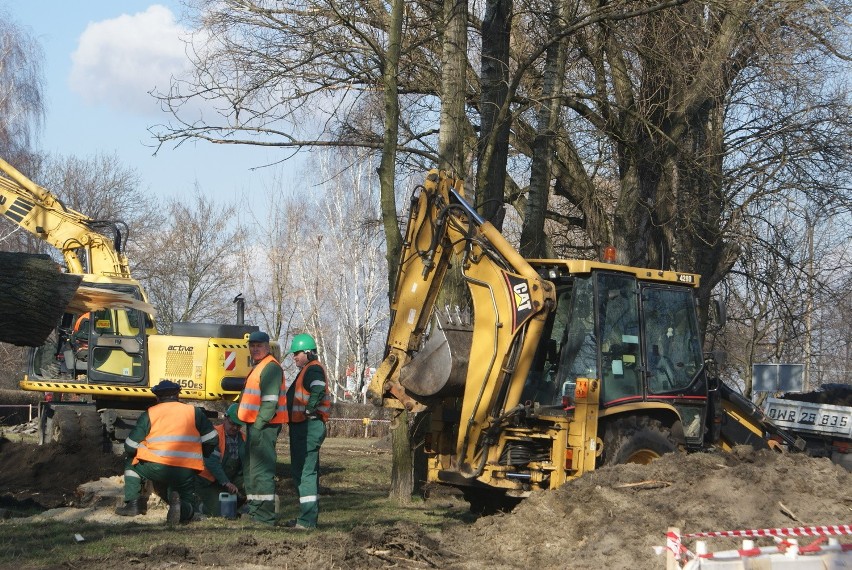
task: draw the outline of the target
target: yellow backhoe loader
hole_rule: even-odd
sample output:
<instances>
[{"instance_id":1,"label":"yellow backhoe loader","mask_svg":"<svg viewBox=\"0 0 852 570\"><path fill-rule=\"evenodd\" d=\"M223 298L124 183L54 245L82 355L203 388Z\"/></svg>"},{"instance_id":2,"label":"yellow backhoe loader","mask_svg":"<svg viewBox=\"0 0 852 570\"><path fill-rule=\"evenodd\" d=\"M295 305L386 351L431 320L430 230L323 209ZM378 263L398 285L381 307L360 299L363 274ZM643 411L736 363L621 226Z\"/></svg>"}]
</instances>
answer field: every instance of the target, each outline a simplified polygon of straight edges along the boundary
<instances>
[{"instance_id":1,"label":"yellow backhoe loader","mask_svg":"<svg viewBox=\"0 0 852 570\"><path fill-rule=\"evenodd\" d=\"M552 489L599 466L631 462L644 463L673 450L696 451L745 443L764 448L780 439L785 447L793 441L719 381L704 357L696 309L697 274L616 265L611 249L603 261L568 259L524 259L491 224L483 220L464 198L462 182L440 171L431 171L412 199L391 308L391 320L384 358L370 384L368 394L374 404L426 414L431 419L424 446L428 461L428 481L461 487L474 510L485 511L525 496L535 490ZM436 307L438 294L451 263L460 267L469 293L470 307Z\"/></svg>"}]
</instances>

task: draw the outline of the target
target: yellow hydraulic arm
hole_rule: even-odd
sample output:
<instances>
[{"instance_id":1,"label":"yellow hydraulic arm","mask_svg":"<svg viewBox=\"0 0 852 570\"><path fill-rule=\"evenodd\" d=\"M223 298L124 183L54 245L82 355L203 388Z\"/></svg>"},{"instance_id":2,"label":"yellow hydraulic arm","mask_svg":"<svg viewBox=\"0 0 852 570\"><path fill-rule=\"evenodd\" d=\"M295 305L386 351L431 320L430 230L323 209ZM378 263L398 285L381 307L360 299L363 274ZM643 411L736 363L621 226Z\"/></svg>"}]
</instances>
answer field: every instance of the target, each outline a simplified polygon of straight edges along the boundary
<instances>
[{"instance_id":1,"label":"yellow hydraulic arm","mask_svg":"<svg viewBox=\"0 0 852 570\"><path fill-rule=\"evenodd\" d=\"M518 404L524 381L512 381L526 377L547 315L555 303L555 292L551 283L542 279L490 223L482 219L464 199L462 182L441 171L432 170L413 196L391 308L391 318L385 356L370 384L369 393L373 403L416 411L425 410L430 399L459 395L451 386L431 383L426 390L421 379L429 377L429 361L422 365L415 360L422 347L433 316L436 300L451 260L460 264L471 298L474 318L469 360L476 363L462 372L464 397L461 412L463 429L457 440L457 455L466 466L484 463L488 445L482 446L482 433ZM416 366L418 373L409 373Z\"/></svg>"},{"instance_id":2,"label":"yellow hydraulic arm","mask_svg":"<svg viewBox=\"0 0 852 570\"><path fill-rule=\"evenodd\" d=\"M0 176L0 213L19 226L60 250L65 260L68 272L75 274L94 274L112 277L131 278L127 257L121 252L121 245L110 240L92 227L98 222L74 210L66 207L54 194L33 182L1 158L0 168L5 176ZM86 253L89 268L84 267L77 251L82 248Z\"/></svg>"}]
</instances>

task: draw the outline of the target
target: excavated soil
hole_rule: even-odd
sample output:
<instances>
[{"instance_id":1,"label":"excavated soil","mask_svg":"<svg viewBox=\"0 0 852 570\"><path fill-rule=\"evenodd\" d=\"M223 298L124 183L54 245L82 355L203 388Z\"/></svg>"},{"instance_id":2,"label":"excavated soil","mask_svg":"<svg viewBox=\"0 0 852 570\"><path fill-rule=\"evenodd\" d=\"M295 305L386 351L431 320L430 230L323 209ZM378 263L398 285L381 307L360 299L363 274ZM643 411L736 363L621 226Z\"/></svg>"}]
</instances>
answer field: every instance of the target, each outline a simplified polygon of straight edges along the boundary
<instances>
[{"instance_id":1,"label":"excavated soil","mask_svg":"<svg viewBox=\"0 0 852 570\"><path fill-rule=\"evenodd\" d=\"M0 508L11 503L23 503L46 509L76 505L81 503L76 491L80 485L123 472L123 461L119 456L103 453L99 450L75 448L62 448L55 444L40 446L32 444L15 443L4 437L0 437Z\"/></svg>"},{"instance_id":2,"label":"excavated soil","mask_svg":"<svg viewBox=\"0 0 852 570\"><path fill-rule=\"evenodd\" d=\"M665 559L654 554L654 547L663 546L667 526L677 526L684 532L734 530L852 523L852 474L827 460L773 452L756 452L744 446L731 453L670 454L646 466L626 465L595 471L555 491L535 493L510 512L478 518L453 516L440 533L428 533L411 522L372 528L352 521L351 530L341 538L340 532L320 531L303 535L295 543L285 529L269 531L273 538L262 538L239 521L222 521L233 534L227 549L215 544L190 547L159 541L145 553L115 552L78 560L75 566L98 569L132 566L138 568L350 568L443 568L473 570L523 568L605 568L664 569ZM117 525L128 522L111 514L116 496L99 504L81 484L112 476L97 484L120 492L121 461L116 457L79 450L69 454L60 449L2 440L0 444L0 497L7 501L31 501L45 508L68 506L51 512L60 520L75 520L73 513L88 512L88 519ZM461 509L453 496L438 494L427 502L432 509ZM736 547L732 539L715 539L711 544L712 551ZM154 519L161 525L163 516L160 512Z\"/></svg>"}]
</instances>

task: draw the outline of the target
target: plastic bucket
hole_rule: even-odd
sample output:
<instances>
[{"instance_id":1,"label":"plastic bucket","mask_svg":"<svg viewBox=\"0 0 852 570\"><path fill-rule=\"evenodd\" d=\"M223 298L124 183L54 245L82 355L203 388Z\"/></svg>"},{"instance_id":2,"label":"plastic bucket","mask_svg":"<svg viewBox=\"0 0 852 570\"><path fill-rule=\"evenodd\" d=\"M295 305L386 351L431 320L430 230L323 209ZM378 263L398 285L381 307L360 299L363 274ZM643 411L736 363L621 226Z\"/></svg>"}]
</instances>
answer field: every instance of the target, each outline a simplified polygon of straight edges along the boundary
<instances>
[{"instance_id":1,"label":"plastic bucket","mask_svg":"<svg viewBox=\"0 0 852 570\"><path fill-rule=\"evenodd\" d=\"M237 495L223 492L219 494L220 514L221 516L227 519L236 519L236 513Z\"/></svg>"}]
</instances>

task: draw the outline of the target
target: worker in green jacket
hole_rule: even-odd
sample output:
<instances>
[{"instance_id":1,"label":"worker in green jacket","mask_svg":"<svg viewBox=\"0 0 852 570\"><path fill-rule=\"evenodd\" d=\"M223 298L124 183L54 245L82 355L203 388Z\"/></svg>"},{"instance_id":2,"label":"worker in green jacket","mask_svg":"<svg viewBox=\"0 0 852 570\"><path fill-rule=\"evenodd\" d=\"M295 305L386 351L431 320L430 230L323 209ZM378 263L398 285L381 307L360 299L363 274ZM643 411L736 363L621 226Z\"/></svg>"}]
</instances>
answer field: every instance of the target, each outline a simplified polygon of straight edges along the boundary
<instances>
[{"instance_id":1,"label":"worker in green jacket","mask_svg":"<svg viewBox=\"0 0 852 570\"><path fill-rule=\"evenodd\" d=\"M199 501L198 505L204 514L212 516L220 516L220 493L225 492L235 495L241 499L245 499L243 468L246 453L245 442L245 435L241 428L246 424L238 418L238 404L231 404L228 408L221 424L214 426L219 436L218 448L208 457L204 458L205 470L195 478L196 491Z\"/></svg>"},{"instance_id":2,"label":"worker in green jacket","mask_svg":"<svg viewBox=\"0 0 852 570\"><path fill-rule=\"evenodd\" d=\"M151 389L158 402L139 416L136 425L125 440L125 450L127 461L124 476L124 505L116 509L116 514L123 516L134 516L147 513L147 498L141 498L142 488L146 480L152 481L155 487L166 495L169 503L167 521L171 524L191 521L194 515L195 491L194 476L204 469L204 457L211 455L218 445L218 434L201 408L179 402L178 397L181 388L177 383L164 380Z\"/></svg>"},{"instance_id":3,"label":"worker in green jacket","mask_svg":"<svg viewBox=\"0 0 852 570\"><path fill-rule=\"evenodd\" d=\"M248 344L251 357L255 364L246 379L246 383L239 400L238 418L246 424L246 460L244 466L244 477L248 510L247 514L252 521L273 526L276 522L275 505L275 483L274 479L277 460L275 445L282 426L286 421L286 397L283 371L279 363L270 352L270 338L266 332L256 331L249 335Z\"/></svg>"},{"instance_id":4,"label":"worker in green jacket","mask_svg":"<svg viewBox=\"0 0 852 570\"><path fill-rule=\"evenodd\" d=\"M287 412L290 440L291 474L299 495L299 516L285 525L296 530L311 529L317 527L319 508L319 451L326 435L326 423L329 418L331 403L325 369L318 360L316 352L317 344L310 334L299 334L293 338L290 349L295 363L300 370L296 379L289 387L287 393Z\"/></svg>"}]
</instances>

